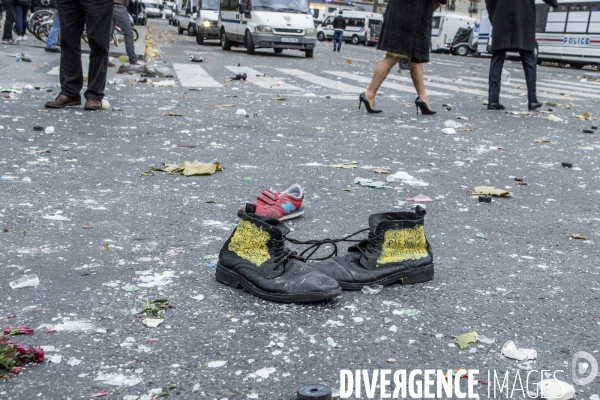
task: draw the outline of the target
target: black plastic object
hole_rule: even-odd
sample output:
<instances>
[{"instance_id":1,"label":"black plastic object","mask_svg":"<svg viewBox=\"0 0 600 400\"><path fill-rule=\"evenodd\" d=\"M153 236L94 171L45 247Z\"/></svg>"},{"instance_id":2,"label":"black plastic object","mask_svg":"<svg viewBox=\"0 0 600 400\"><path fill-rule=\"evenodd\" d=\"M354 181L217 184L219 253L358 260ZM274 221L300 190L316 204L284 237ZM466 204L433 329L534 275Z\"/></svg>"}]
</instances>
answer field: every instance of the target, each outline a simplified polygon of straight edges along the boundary
<instances>
[{"instance_id":1,"label":"black plastic object","mask_svg":"<svg viewBox=\"0 0 600 400\"><path fill-rule=\"evenodd\" d=\"M33 129L35 131L44 131L45 129L44 127L40 126L34 126Z\"/></svg>"},{"instance_id":2,"label":"black plastic object","mask_svg":"<svg viewBox=\"0 0 600 400\"><path fill-rule=\"evenodd\" d=\"M479 202L491 203L490 202L492 201L492 197L490 196L485 196L481 195L480 197L479 195Z\"/></svg>"},{"instance_id":3,"label":"black plastic object","mask_svg":"<svg viewBox=\"0 0 600 400\"><path fill-rule=\"evenodd\" d=\"M332 392L330 388L323 385L315 384L313 385L308 385L301 387L298 391L297 400L332 400Z\"/></svg>"},{"instance_id":4,"label":"black plastic object","mask_svg":"<svg viewBox=\"0 0 600 400\"><path fill-rule=\"evenodd\" d=\"M593 134L594 132L594 130L590 129L585 129L584 128L583 133Z\"/></svg>"},{"instance_id":5,"label":"black plastic object","mask_svg":"<svg viewBox=\"0 0 600 400\"><path fill-rule=\"evenodd\" d=\"M421 216L425 216L426 214L426 206L422 205L418 204L420 205L416 205L415 210L416 214L420 215Z\"/></svg>"},{"instance_id":6,"label":"black plastic object","mask_svg":"<svg viewBox=\"0 0 600 400\"><path fill-rule=\"evenodd\" d=\"M466 43L470 44L471 42L471 36L473 32L473 28L459 28L452 42L453 46L455 46L462 43Z\"/></svg>"},{"instance_id":7,"label":"black plastic object","mask_svg":"<svg viewBox=\"0 0 600 400\"><path fill-rule=\"evenodd\" d=\"M451 106L447 106L447 111L451 111L452 109L452 107Z\"/></svg>"},{"instance_id":8,"label":"black plastic object","mask_svg":"<svg viewBox=\"0 0 600 400\"><path fill-rule=\"evenodd\" d=\"M573 164L571 163L563 162L562 165L562 167L571 168L573 167Z\"/></svg>"},{"instance_id":9,"label":"black plastic object","mask_svg":"<svg viewBox=\"0 0 600 400\"><path fill-rule=\"evenodd\" d=\"M591 129L596 130L599 128L596 126L591 126Z\"/></svg>"}]
</instances>

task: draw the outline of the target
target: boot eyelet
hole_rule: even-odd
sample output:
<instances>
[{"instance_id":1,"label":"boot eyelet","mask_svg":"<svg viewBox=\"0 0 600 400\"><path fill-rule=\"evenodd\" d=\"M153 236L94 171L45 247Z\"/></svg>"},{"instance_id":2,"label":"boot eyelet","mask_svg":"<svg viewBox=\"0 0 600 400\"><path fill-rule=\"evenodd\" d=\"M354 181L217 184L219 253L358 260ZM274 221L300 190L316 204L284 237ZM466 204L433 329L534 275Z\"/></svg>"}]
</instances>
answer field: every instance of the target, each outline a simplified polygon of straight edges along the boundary
<instances>
[{"instance_id":1,"label":"boot eyelet","mask_svg":"<svg viewBox=\"0 0 600 400\"><path fill-rule=\"evenodd\" d=\"M366 257L365 256L365 260L366 262L370 262L370 259Z\"/></svg>"}]
</instances>

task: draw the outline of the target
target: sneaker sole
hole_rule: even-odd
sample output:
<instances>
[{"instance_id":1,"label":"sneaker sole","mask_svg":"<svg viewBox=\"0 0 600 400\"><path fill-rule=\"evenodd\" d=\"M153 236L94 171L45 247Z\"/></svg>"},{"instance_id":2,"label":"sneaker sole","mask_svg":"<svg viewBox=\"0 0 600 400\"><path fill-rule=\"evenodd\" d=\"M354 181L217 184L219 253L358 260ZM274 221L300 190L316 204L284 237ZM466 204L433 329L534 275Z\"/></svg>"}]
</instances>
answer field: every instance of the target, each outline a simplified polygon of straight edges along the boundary
<instances>
[{"instance_id":1,"label":"sneaker sole","mask_svg":"<svg viewBox=\"0 0 600 400\"><path fill-rule=\"evenodd\" d=\"M286 215L280 218L279 217L279 221L282 221L291 219L299 217L303 215L304 213L304 209L302 209L297 211Z\"/></svg>"},{"instance_id":2,"label":"sneaker sole","mask_svg":"<svg viewBox=\"0 0 600 400\"><path fill-rule=\"evenodd\" d=\"M342 290L341 288L330 291L314 293L290 295L269 293L262 290L251 283L234 271L226 268L219 264L217 264L215 277L218 282L225 284L234 288L243 288L250 293L258 297L271 301L285 303L296 303L315 302L327 300L337 296L341 294Z\"/></svg>"},{"instance_id":3,"label":"sneaker sole","mask_svg":"<svg viewBox=\"0 0 600 400\"><path fill-rule=\"evenodd\" d=\"M338 281L343 290L355 291L362 290L363 287L375 284L386 286L396 282L401 282L401 284L413 284L425 282L433 280L434 276L434 264L432 263L408 273L404 271L374 281L363 283L340 282Z\"/></svg>"}]
</instances>

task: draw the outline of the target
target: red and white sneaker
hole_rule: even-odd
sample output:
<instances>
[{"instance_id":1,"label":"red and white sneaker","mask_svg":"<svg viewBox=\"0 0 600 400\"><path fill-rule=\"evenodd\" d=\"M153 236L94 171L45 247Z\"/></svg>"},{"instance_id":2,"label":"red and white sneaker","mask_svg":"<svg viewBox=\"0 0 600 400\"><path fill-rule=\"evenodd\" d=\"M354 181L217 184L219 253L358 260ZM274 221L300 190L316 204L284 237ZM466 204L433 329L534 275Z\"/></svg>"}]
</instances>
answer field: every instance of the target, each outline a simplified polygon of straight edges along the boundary
<instances>
[{"instance_id":1,"label":"red and white sneaker","mask_svg":"<svg viewBox=\"0 0 600 400\"><path fill-rule=\"evenodd\" d=\"M304 200L305 196L304 191L298 184L294 184L283 192L277 192L267 189L263 190L257 197L256 202L256 215L277 219L281 221L298 217L304 214Z\"/></svg>"}]
</instances>

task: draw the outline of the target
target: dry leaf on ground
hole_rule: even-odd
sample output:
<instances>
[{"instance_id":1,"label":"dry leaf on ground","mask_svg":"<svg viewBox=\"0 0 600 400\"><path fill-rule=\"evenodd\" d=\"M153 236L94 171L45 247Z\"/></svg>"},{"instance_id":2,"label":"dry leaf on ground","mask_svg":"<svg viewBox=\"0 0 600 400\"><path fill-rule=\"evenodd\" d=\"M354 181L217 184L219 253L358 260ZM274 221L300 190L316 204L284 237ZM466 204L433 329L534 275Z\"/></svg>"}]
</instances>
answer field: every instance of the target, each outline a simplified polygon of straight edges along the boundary
<instances>
[{"instance_id":1,"label":"dry leaf on ground","mask_svg":"<svg viewBox=\"0 0 600 400\"><path fill-rule=\"evenodd\" d=\"M532 140L537 143L552 143L552 140L545 138L539 138Z\"/></svg>"},{"instance_id":2,"label":"dry leaf on ground","mask_svg":"<svg viewBox=\"0 0 600 400\"><path fill-rule=\"evenodd\" d=\"M577 239L586 240L589 238L583 234L572 234L571 237L573 239Z\"/></svg>"},{"instance_id":3,"label":"dry leaf on ground","mask_svg":"<svg viewBox=\"0 0 600 400\"><path fill-rule=\"evenodd\" d=\"M390 174L392 172L391 169L374 169L373 172L381 174Z\"/></svg>"},{"instance_id":4,"label":"dry leaf on ground","mask_svg":"<svg viewBox=\"0 0 600 400\"><path fill-rule=\"evenodd\" d=\"M476 330L471 332L459 335L453 337L460 348L460 349L464 349L469 347L469 346L477 341L477 334Z\"/></svg>"},{"instance_id":5,"label":"dry leaf on ground","mask_svg":"<svg viewBox=\"0 0 600 400\"><path fill-rule=\"evenodd\" d=\"M333 164L329 166L333 168L350 169L357 168L358 162L348 162L347 163L343 163Z\"/></svg>"},{"instance_id":6,"label":"dry leaf on ground","mask_svg":"<svg viewBox=\"0 0 600 400\"><path fill-rule=\"evenodd\" d=\"M211 175L218 171L223 171L222 165L218 162L202 163L197 159L192 162L185 161L181 164L171 164L163 163L164 167L160 168L150 165L147 171L143 172L140 176L153 176L155 172L166 172L169 174L173 174L177 172L181 173L186 176Z\"/></svg>"},{"instance_id":7,"label":"dry leaf on ground","mask_svg":"<svg viewBox=\"0 0 600 400\"><path fill-rule=\"evenodd\" d=\"M471 120L471 117L463 116L458 116L457 119L462 120Z\"/></svg>"}]
</instances>

